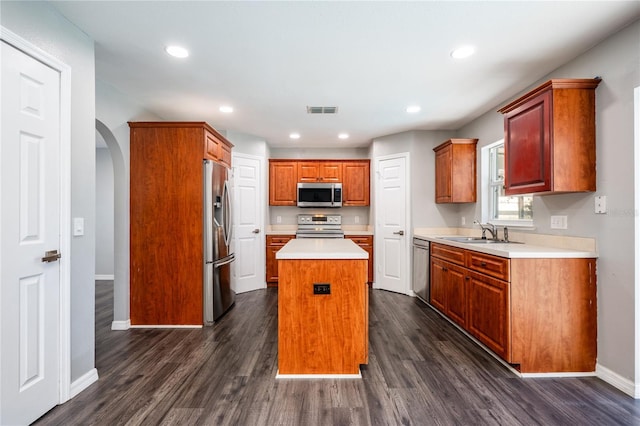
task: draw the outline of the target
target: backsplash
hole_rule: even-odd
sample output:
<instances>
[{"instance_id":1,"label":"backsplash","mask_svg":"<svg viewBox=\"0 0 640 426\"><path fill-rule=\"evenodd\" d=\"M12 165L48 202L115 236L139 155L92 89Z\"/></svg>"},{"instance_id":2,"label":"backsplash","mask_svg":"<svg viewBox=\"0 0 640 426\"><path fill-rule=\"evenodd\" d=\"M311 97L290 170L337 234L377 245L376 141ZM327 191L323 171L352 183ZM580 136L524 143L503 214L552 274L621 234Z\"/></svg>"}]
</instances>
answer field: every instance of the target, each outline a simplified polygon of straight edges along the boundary
<instances>
[{"instance_id":1,"label":"backsplash","mask_svg":"<svg viewBox=\"0 0 640 426\"><path fill-rule=\"evenodd\" d=\"M297 225L297 214L340 214L342 217L342 225L369 225L369 221L370 207L353 207L331 208L305 208L293 207L273 206L269 208L269 221L270 225ZM280 217L280 222L277 221Z\"/></svg>"}]
</instances>

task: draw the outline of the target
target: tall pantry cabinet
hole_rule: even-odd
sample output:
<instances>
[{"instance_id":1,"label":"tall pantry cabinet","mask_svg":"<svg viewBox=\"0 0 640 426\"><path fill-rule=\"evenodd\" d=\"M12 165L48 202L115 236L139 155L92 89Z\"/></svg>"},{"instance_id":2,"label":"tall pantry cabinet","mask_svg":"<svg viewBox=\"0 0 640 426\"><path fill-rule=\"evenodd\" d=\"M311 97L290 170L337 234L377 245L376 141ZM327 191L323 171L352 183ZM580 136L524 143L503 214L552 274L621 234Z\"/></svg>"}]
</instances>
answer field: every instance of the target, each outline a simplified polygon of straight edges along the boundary
<instances>
[{"instance_id":1,"label":"tall pantry cabinet","mask_svg":"<svg viewBox=\"0 0 640 426\"><path fill-rule=\"evenodd\" d=\"M230 166L232 144L205 122L130 122L130 316L132 325L203 325L203 185L203 159L209 159Z\"/></svg>"}]
</instances>

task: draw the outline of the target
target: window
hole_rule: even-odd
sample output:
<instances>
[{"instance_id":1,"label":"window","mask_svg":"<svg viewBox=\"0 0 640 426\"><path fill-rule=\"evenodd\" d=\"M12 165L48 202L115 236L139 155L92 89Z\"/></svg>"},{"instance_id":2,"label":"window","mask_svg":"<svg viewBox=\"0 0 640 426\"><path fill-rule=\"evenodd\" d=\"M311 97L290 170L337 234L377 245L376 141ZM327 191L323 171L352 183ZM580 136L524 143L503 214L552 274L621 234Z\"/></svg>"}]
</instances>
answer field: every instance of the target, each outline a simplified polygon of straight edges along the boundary
<instances>
[{"instance_id":1,"label":"window","mask_svg":"<svg viewBox=\"0 0 640 426\"><path fill-rule=\"evenodd\" d=\"M487 207L484 211L486 215L487 221L494 223L508 223L514 225L532 226L533 216L533 195L528 195L506 196L504 188L504 171L505 167L504 150L504 140L483 148L483 157L488 157L488 167L483 167L483 176L489 176L486 180L486 192L487 196L482 198ZM483 160L483 165L487 163ZM486 169L488 173L484 172Z\"/></svg>"}]
</instances>

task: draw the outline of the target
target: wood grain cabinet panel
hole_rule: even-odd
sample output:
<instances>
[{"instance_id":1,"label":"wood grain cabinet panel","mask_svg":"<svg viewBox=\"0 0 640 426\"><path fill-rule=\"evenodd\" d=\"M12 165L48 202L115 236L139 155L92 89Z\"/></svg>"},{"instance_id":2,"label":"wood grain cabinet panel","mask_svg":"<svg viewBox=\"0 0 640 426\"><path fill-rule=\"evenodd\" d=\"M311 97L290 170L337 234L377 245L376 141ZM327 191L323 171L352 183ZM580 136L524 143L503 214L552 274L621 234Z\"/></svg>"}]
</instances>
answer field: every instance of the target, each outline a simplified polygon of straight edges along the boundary
<instances>
[{"instance_id":1,"label":"wood grain cabinet panel","mask_svg":"<svg viewBox=\"0 0 640 426\"><path fill-rule=\"evenodd\" d=\"M436 203L465 203L476 202L476 146L478 139L449 139L435 148L435 199Z\"/></svg>"},{"instance_id":2,"label":"wood grain cabinet panel","mask_svg":"<svg viewBox=\"0 0 640 426\"><path fill-rule=\"evenodd\" d=\"M343 206L370 206L370 160L359 160L357 161L345 161L342 165L343 187Z\"/></svg>"},{"instance_id":3,"label":"wood grain cabinet panel","mask_svg":"<svg viewBox=\"0 0 640 426\"><path fill-rule=\"evenodd\" d=\"M280 374L359 374L361 365L368 363L368 290L366 284L366 261L358 259L281 259L278 264L282 274L278 291L278 368ZM330 285L330 294L314 294L313 283L324 283Z\"/></svg>"},{"instance_id":4,"label":"wood grain cabinet panel","mask_svg":"<svg viewBox=\"0 0 640 426\"><path fill-rule=\"evenodd\" d=\"M514 101L499 110L504 116L505 142L505 194L510 195L533 193L544 194L568 192L596 191L595 91L600 79L552 79Z\"/></svg>"},{"instance_id":5,"label":"wood grain cabinet panel","mask_svg":"<svg viewBox=\"0 0 640 426\"><path fill-rule=\"evenodd\" d=\"M297 193L298 165L296 161L278 160L269 160L269 205L276 206L297 206Z\"/></svg>"},{"instance_id":6,"label":"wood grain cabinet panel","mask_svg":"<svg viewBox=\"0 0 640 426\"><path fill-rule=\"evenodd\" d=\"M468 331L503 359L511 362L510 349L510 306L509 283L505 281L493 278L480 274L469 272L466 278L468 282Z\"/></svg>"},{"instance_id":7,"label":"wood grain cabinet panel","mask_svg":"<svg viewBox=\"0 0 640 426\"><path fill-rule=\"evenodd\" d=\"M232 146L226 139L205 122L130 122L130 316L132 325L203 325L203 159L208 158L220 162L219 148L224 146L230 151Z\"/></svg>"},{"instance_id":8,"label":"wood grain cabinet panel","mask_svg":"<svg viewBox=\"0 0 640 426\"><path fill-rule=\"evenodd\" d=\"M431 304L440 310L452 320L457 323L462 327L466 327L467 309L467 302L465 272L464 268L446 261L432 257L431 266L432 283L431 285L430 298Z\"/></svg>"},{"instance_id":9,"label":"wood grain cabinet panel","mask_svg":"<svg viewBox=\"0 0 640 426\"><path fill-rule=\"evenodd\" d=\"M279 278L278 271L278 263L275 256L278 251L289 241L296 237L292 235L267 235L266 240L266 281L268 287L277 287Z\"/></svg>"}]
</instances>

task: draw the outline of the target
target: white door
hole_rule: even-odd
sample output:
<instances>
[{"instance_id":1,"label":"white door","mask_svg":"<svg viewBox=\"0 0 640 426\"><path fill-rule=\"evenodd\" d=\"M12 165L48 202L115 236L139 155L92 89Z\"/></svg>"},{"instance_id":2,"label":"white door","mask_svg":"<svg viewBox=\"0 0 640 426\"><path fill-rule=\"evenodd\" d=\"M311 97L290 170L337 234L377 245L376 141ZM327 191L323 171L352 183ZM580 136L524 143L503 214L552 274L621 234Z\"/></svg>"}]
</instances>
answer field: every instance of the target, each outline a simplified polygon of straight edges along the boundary
<instances>
[{"instance_id":1,"label":"white door","mask_svg":"<svg viewBox=\"0 0 640 426\"><path fill-rule=\"evenodd\" d=\"M234 237L234 246L236 258L234 265L235 288L236 294L266 287L265 274L265 263L264 218L263 207L265 200L261 183L263 179L262 174L261 159L240 154L233 154L233 183Z\"/></svg>"},{"instance_id":2,"label":"white door","mask_svg":"<svg viewBox=\"0 0 640 426\"><path fill-rule=\"evenodd\" d=\"M390 157L381 157L376 159L376 194L375 205L376 227L375 231L376 239L375 251L376 255L376 274L375 287L400 293L410 294L409 279L409 249L408 214L409 210L408 183L408 154L401 154Z\"/></svg>"},{"instance_id":3,"label":"white door","mask_svg":"<svg viewBox=\"0 0 640 426\"><path fill-rule=\"evenodd\" d=\"M1 361L0 424L29 424L56 405L59 401L60 359L59 338L60 330L60 264L55 255L50 256L51 262L42 261L46 251L60 249L60 73L1 41L0 51L1 77L2 144L0 155L1 175L0 179L1 207L0 233L1 237L0 256L1 285L0 298L0 337Z\"/></svg>"}]
</instances>

